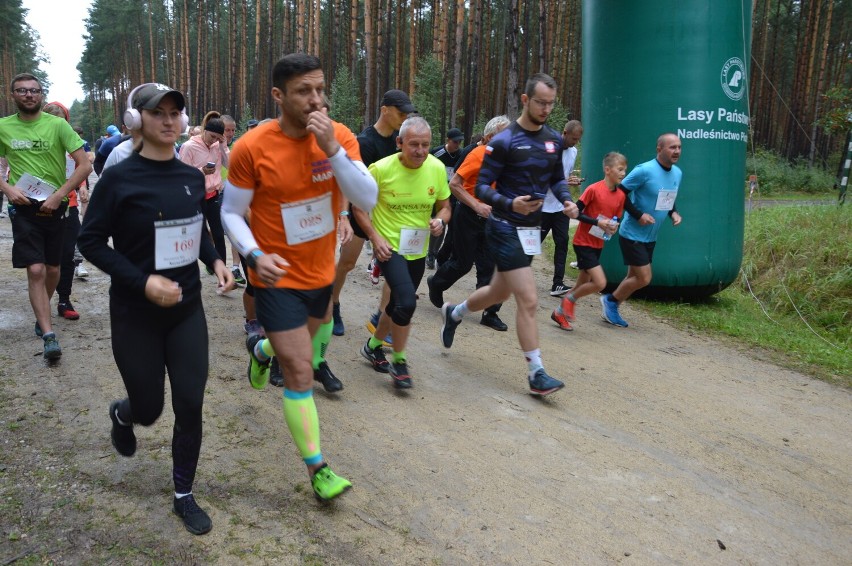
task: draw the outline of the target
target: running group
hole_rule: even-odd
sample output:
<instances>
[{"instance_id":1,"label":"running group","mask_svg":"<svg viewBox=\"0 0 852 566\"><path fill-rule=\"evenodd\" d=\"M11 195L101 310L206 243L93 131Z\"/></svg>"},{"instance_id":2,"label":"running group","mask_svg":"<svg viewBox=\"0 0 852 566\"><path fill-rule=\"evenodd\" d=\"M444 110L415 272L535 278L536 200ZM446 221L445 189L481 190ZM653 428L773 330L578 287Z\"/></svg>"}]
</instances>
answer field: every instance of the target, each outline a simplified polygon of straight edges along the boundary
<instances>
[{"instance_id":1,"label":"running group","mask_svg":"<svg viewBox=\"0 0 852 566\"><path fill-rule=\"evenodd\" d=\"M317 57L300 53L283 56L273 67L271 92L279 117L252 123L235 142L236 122L232 117L209 111L194 135L177 149L179 137L190 129L184 94L163 84L147 83L134 87L125 104L123 137L113 125L95 190L86 195L82 224L69 219L97 158L69 124L67 111L50 114L38 78L26 73L14 77L9 90L19 112L0 120L0 156L7 165L0 178L13 228L13 266L27 269L29 298L46 359L55 363L62 353L50 320L50 301L59 283L62 262L74 267L74 249L111 278L109 305L113 355L127 395L108 404L112 445L122 457L136 454L135 425L150 426L162 415L166 375L170 383L175 421L172 444L173 510L194 535L209 532L213 522L195 500L192 490L201 447L203 402L208 370L208 329L202 301L200 259L222 294L242 284L249 384L259 390L272 383L283 388L283 417L318 500L333 500L353 485L332 470L321 447L319 416L313 394L315 381L331 394L345 388L325 359L332 336L345 334L341 292L366 243L371 247L374 283L384 279L360 354L375 371L388 375L395 389L413 388L407 345L420 285L427 270L428 301L441 311L440 342L450 349L466 315L481 312L480 324L497 332L509 329L498 313L503 302L515 298L517 338L527 366L526 383L532 395L548 396L565 386L545 370L536 320L538 292L531 263L549 232L555 241L554 272L550 295L562 299L550 317L560 329L572 330L578 299L604 290L607 278L599 262L604 243L616 235L629 273L612 293L600 296L602 319L617 327L627 327L618 307L637 290L649 284L654 246L662 221L682 222L675 203L681 179L679 137L666 132L656 139L656 156L627 173L627 158L614 151L601 157L603 179L587 186L575 202L569 190L585 181L574 166L583 125L570 120L560 133L546 125L557 98L556 81L542 73L526 80L520 117L494 116L469 146L460 130L451 128L443 145L431 147L433 125L419 115L406 92L391 89L381 97L378 120L357 135L330 118L324 73ZM461 302L444 301L444 293L475 267L477 289ZM572 288L564 282L570 220L579 222L573 241L578 275ZM70 287L60 289L59 315L69 319Z\"/></svg>"}]
</instances>

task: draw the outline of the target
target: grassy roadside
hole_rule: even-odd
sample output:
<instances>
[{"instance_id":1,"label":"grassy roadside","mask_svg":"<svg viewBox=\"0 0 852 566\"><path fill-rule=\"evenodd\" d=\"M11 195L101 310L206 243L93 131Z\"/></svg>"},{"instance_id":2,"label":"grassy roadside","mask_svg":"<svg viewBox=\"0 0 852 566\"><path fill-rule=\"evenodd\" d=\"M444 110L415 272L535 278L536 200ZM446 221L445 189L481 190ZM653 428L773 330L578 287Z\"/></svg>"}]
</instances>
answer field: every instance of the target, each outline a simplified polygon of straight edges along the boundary
<instances>
[{"instance_id":1,"label":"grassy roadside","mask_svg":"<svg viewBox=\"0 0 852 566\"><path fill-rule=\"evenodd\" d=\"M778 364L848 388L852 388L852 312L852 245L849 240L852 211L848 206L790 206L756 210L747 216L743 263L739 280L722 292L698 303L663 303L630 299L632 304L681 328L697 331L718 338L729 338L738 346L757 350Z\"/></svg>"}]
</instances>

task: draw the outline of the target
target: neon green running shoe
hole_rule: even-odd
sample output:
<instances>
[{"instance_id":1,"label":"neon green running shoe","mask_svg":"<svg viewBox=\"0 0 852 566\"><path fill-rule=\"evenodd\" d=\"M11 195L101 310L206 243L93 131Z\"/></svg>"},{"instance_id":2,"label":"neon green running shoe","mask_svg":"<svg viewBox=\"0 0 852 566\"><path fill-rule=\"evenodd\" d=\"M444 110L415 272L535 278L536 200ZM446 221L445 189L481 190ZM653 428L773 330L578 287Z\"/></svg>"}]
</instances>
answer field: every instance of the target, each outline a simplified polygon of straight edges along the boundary
<instances>
[{"instance_id":1,"label":"neon green running shoe","mask_svg":"<svg viewBox=\"0 0 852 566\"><path fill-rule=\"evenodd\" d=\"M254 352L256 344L264 338L259 335L251 335L246 339L246 344L250 357L247 373L249 381L252 387L259 390L264 389L268 384L270 377L270 366L271 358L263 362L258 360Z\"/></svg>"},{"instance_id":2,"label":"neon green running shoe","mask_svg":"<svg viewBox=\"0 0 852 566\"><path fill-rule=\"evenodd\" d=\"M351 482L344 478L336 475L326 464L315 472L311 480L312 487L317 498L322 501L328 501L340 495L352 486Z\"/></svg>"}]
</instances>

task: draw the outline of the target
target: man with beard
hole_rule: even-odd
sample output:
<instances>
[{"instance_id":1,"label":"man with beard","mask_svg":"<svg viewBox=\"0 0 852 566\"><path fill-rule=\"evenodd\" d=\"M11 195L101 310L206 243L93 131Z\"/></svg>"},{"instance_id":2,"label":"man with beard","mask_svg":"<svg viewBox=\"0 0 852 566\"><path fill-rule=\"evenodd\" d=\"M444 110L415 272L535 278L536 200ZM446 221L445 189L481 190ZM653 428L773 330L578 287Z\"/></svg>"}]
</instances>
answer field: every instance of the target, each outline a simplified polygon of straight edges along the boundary
<instances>
[{"instance_id":1,"label":"man with beard","mask_svg":"<svg viewBox=\"0 0 852 566\"><path fill-rule=\"evenodd\" d=\"M575 219L579 213L576 205L572 202L561 160L562 140L558 133L545 125L556 101L556 83L552 77L539 72L529 79L521 96L523 110L519 119L500 132L488 143L476 187L476 197L492 208L485 227L487 243L495 259L497 270L489 284L478 289L459 305L445 303L442 308L441 341L446 348L451 347L456 329L465 314L480 311L491 305L503 302L514 294L517 304L516 326L518 338L528 366L529 391L535 395L549 395L565 386L562 382L549 376L543 366L535 317L538 305L535 279L531 266L532 257L541 253L540 228L542 203L548 188L563 203L565 215Z\"/></svg>"},{"instance_id":2,"label":"man with beard","mask_svg":"<svg viewBox=\"0 0 852 566\"><path fill-rule=\"evenodd\" d=\"M321 450L319 419L313 395L312 340L321 325L331 320L337 219L346 197L353 205L368 212L375 206L378 188L361 160L358 142L345 125L332 121L324 106L325 77L318 57L296 52L283 57L273 67L271 96L280 110L278 119L258 126L238 142L232 150L221 215L229 237L247 260L249 280L254 288L257 316L267 336L251 335L246 342L250 358L247 374L252 387L262 390L269 381L271 356L277 355L284 373L283 413L288 429L308 470L315 496L322 500L334 499L351 486L349 481L331 471ZM251 226L246 225L245 214L251 210Z\"/></svg>"},{"instance_id":3,"label":"man with beard","mask_svg":"<svg viewBox=\"0 0 852 566\"><path fill-rule=\"evenodd\" d=\"M13 229L13 267L26 268L30 303L36 318L35 333L43 338L45 359L54 360L59 358L62 352L51 325L50 300L59 282L64 224L69 192L82 184L91 172L92 166L84 148L84 142L66 120L42 112L43 90L39 81L33 74L23 73L15 76L11 81L10 90L18 110L16 114L0 119L0 157L6 157L10 169L8 183L0 178L0 187L10 202L9 210ZM70 154L76 165L73 173L66 179L66 153Z\"/></svg>"}]
</instances>

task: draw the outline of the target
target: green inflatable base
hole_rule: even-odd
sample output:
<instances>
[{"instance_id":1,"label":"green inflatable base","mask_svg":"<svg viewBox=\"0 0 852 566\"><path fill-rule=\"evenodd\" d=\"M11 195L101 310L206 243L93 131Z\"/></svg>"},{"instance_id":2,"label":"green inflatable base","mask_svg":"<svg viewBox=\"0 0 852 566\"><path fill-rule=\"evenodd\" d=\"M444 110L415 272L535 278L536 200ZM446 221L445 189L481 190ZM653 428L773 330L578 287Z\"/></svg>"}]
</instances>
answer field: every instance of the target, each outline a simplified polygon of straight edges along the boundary
<instances>
[{"instance_id":1,"label":"green inflatable base","mask_svg":"<svg viewBox=\"0 0 852 566\"><path fill-rule=\"evenodd\" d=\"M716 285L676 286L657 286L651 285L635 292L632 297L663 302L692 301L703 301L728 287L731 283L720 283ZM616 288L618 284L608 284L603 291L606 293L612 293Z\"/></svg>"}]
</instances>

